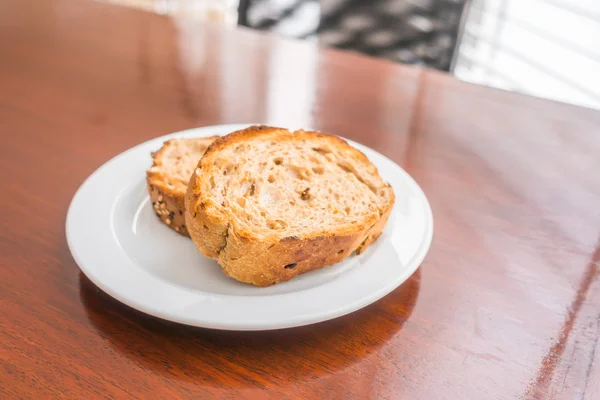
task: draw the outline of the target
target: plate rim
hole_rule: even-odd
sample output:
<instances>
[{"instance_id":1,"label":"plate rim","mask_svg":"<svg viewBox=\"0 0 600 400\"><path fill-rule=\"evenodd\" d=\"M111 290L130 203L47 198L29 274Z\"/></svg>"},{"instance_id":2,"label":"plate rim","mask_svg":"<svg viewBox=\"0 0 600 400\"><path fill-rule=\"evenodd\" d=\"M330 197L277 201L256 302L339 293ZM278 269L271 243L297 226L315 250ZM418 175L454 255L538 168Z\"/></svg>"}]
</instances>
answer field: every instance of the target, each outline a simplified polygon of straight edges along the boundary
<instances>
[{"instance_id":1,"label":"plate rim","mask_svg":"<svg viewBox=\"0 0 600 400\"><path fill-rule=\"evenodd\" d=\"M354 312L376 302L390 293L410 278L422 264L431 247L434 230L433 213L428 199L421 187L407 171L386 156L369 147L343 137L349 144L363 152L366 148L393 165L403 173L403 178L412 188L422 204L426 223L424 235L418 249L396 278L372 292L365 298L347 307L321 312L315 315L294 318L290 318L285 322L264 322L252 325L238 324L234 321L226 323L199 323L196 319L182 318L155 309L121 294L120 292L107 285L92 271L86 267L78 252L74 247L73 230L73 210L78 198L93 179L112 163L141 147L149 146L151 143L163 141L176 137L183 137L196 134L198 138L203 136L202 131L221 130L228 132L254 125L262 125L255 123L237 123L235 124L222 124L202 126L174 132L153 138L137 144L112 157L94 170L81 184L73 195L66 214L65 231L68 247L71 254L80 271L97 287L114 299L127 306L149 315L165 320L186 325L211 329L242 331L256 331L282 329L314 324L343 316ZM116 245L120 247L119 241L115 239ZM192 290L184 288L177 288L183 290ZM324 285L331 284L327 281Z\"/></svg>"}]
</instances>

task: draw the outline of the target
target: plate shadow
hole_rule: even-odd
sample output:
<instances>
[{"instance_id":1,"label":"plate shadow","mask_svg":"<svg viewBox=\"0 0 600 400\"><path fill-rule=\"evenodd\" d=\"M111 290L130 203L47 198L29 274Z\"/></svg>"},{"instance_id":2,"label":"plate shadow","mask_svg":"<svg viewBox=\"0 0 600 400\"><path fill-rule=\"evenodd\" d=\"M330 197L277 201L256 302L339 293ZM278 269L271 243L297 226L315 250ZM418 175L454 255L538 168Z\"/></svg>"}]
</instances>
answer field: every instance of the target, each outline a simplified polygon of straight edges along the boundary
<instances>
[{"instance_id":1,"label":"plate shadow","mask_svg":"<svg viewBox=\"0 0 600 400\"><path fill-rule=\"evenodd\" d=\"M419 268L404 284L382 299L371 305L348 315L317 324L295 328L269 331L249 332L223 331L192 327L166 321L144 314L121 303L101 291L81 271L79 278L79 292L87 317L100 336L106 339L114 349L143 368L148 368L169 378L191 381L203 386L221 387L225 386L254 387L268 384L287 385L300 380L304 382L322 378L345 369L374 353L401 329L414 309L420 289L421 272Z\"/></svg>"}]
</instances>

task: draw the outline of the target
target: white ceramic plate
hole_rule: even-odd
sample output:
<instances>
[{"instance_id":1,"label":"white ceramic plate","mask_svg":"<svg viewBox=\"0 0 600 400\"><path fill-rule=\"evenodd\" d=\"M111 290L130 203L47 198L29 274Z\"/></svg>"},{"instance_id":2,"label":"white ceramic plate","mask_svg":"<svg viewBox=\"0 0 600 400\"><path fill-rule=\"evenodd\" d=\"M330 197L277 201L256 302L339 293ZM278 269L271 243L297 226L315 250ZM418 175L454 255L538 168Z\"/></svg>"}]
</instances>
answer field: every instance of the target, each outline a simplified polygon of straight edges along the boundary
<instances>
[{"instance_id":1,"label":"white ceramic plate","mask_svg":"<svg viewBox=\"0 0 600 400\"><path fill-rule=\"evenodd\" d=\"M85 275L101 289L118 300L138 310L167 320L200 327L233 330L261 330L293 327L319 322L348 314L380 299L404 282L421 264L430 246L433 232L432 213L424 193L406 172L386 157L360 144L348 142L364 153L377 167L382 177L392 185L396 196L396 203L382 236L360 256L354 255L336 265L302 275L290 281L265 288L243 284L225 276L216 262L201 256L191 241L163 225L153 212L145 186L145 172L151 163L150 152L159 148L166 139L174 137L198 137L225 134L248 126L244 124L206 127L176 133L145 142L113 158L93 173L82 185L74 196L67 215L66 232L69 246L75 260Z\"/></svg>"}]
</instances>

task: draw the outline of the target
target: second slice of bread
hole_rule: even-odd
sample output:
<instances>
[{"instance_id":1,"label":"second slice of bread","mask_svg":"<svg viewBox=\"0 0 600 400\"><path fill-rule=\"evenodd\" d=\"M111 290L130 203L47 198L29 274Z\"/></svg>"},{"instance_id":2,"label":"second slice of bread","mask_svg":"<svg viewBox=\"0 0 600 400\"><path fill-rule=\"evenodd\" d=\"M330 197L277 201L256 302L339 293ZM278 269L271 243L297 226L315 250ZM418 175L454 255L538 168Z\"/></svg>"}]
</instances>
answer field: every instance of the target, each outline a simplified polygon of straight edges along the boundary
<instances>
[{"instance_id":1,"label":"second slice of bread","mask_svg":"<svg viewBox=\"0 0 600 400\"><path fill-rule=\"evenodd\" d=\"M338 137L321 133L300 131L292 132L283 129L260 126L238 131L216 140L207 151L191 177L186 196L186 221L191 238L203 254L217 260L226 274L240 281L260 286L267 286L290 279L300 274L337 263L354 252L359 253L379 237L386 223L394 203L394 194L391 186L382 180L375 166L360 152Z\"/></svg>"},{"instance_id":2,"label":"second slice of bread","mask_svg":"<svg viewBox=\"0 0 600 400\"><path fill-rule=\"evenodd\" d=\"M209 146L216 138L216 136L203 138L181 139L171 139L165 142L161 148L152 154L153 164L147 171L147 186L153 209L163 223L181 234L189 236L187 227L185 223L184 210L185 212L184 200L189 180L198 162Z\"/></svg>"}]
</instances>

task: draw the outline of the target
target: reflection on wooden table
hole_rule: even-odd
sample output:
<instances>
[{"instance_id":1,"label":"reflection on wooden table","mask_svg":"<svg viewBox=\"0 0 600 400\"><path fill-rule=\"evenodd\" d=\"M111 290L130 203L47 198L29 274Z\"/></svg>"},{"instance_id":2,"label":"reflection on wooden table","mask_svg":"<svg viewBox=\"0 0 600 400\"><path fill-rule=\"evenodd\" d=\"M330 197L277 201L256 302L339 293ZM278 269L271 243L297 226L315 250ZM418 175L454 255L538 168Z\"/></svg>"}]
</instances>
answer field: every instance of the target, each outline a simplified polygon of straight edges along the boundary
<instances>
[{"instance_id":1,"label":"reflection on wooden table","mask_svg":"<svg viewBox=\"0 0 600 400\"><path fill-rule=\"evenodd\" d=\"M95 0L95 1L135 8L159 14L174 15L182 17L209 21L213 23L218 23L230 26L236 26L238 18L238 10L239 0Z\"/></svg>"}]
</instances>

